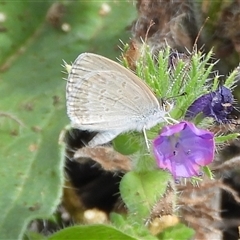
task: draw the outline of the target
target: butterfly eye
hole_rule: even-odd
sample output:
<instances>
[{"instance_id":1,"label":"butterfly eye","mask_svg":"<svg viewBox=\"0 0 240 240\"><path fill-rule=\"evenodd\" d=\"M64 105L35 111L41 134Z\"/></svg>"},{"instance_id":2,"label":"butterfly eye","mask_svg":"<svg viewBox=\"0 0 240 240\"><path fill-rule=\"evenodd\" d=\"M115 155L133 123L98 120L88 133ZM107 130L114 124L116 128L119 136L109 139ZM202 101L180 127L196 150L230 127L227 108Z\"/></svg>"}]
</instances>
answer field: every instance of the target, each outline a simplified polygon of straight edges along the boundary
<instances>
[{"instance_id":1,"label":"butterfly eye","mask_svg":"<svg viewBox=\"0 0 240 240\"><path fill-rule=\"evenodd\" d=\"M173 100L172 102L170 102L164 99L160 99L159 102L164 111L169 112L172 110L174 104Z\"/></svg>"}]
</instances>

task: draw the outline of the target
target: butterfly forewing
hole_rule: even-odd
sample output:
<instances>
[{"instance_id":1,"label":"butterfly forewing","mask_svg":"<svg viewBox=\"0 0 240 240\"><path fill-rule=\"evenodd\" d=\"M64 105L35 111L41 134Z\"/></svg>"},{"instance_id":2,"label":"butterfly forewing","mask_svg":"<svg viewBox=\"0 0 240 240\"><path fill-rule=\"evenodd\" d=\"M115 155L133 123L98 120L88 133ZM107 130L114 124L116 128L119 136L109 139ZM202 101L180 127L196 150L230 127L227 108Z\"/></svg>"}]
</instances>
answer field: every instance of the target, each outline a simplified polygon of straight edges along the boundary
<instances>
[{"instance_id":1,"label":"butterfly forewing","mask_svg":"<svg viewBox=\"0 0 240 240\"><path fill-rule=\"evenodd\" d=\"M134 121L138 122L146 116L151 115L152 111L158 111L160 107L158 100L146 84L139 78L127 69L116 63L104 57L88 53L84 53L79 56L74 63L70 72L67 85L67 104L68 114L74 126L82 129L99 131L109 129L126 129L126 126L132 125Z\"/></svg>"}]
</instances>

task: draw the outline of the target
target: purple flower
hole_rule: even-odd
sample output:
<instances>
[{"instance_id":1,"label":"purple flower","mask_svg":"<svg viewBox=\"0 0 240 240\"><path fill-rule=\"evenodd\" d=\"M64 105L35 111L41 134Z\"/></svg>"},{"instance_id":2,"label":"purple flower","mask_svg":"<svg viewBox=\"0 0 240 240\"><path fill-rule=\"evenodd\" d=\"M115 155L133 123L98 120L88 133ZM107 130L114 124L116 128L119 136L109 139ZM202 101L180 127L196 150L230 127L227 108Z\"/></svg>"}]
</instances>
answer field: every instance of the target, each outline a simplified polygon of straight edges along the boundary
<instances>
[{"instance_id":1,"label":"purple flower","mask_svg":"<svg viewBox=\"0 0 240 240\"><path fill-rule=\"evenodd\" d=\"M232 102L233 104L233 96L231 90L223 86L219 86L217 90L210 93L204 95L200 97L192 103L192 104L188 109L185 115L186 119L192 119L202 112L204 117L211 117L215 119L218 123L228 123L232 121L229 117L233 109Z\"/></svg>"},{"instance_id":2,"label":"purple flower","mask_svg":"<svg viewBox=\"0 0 240 240\"><path fill-rule=\"evenodd\" d=\"M174 178L181 177L185 177L198 176L200 173L200 167L210 164L213 161L215 149L214 134L206 130L198 129L194 124L189 122L184 121L177 124L169 126L164 127L161 132L159 136L153 141L153 150L158 166L163 169L167 169L173 174Z\"/></svg>"}]
</instances>

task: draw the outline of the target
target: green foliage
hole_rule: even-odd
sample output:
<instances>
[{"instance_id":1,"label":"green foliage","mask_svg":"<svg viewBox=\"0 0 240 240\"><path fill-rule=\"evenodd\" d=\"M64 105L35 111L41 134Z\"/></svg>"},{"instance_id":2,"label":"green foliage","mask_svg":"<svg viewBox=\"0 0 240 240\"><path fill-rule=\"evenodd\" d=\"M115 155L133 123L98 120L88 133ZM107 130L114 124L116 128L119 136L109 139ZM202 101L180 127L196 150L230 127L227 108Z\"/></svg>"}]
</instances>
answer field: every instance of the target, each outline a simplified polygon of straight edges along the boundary
<instances>
[{"instance_id":1,"label":"green foliage","mask_svg":"<svg viewBox=\"0 0 240 240\"><path fill-rule=\"evenodd\" d=\"M195 100L201 96L217 89L219 85L219 75L213 69L217 62L212 60L212 51L206 54L194 50L190 55L185 55L183 59L180 58L175 66L169 69L169 62L170 48L168 47L160 51L157 57L152 57L151 51L147 45L143 44L141 51L141 56L137 63L136 74L149 85L159 98L165 99L172 98L174 99L174 107L170 113L172 118L179 121L183 120L187 109ZM126 134L125 137L124 143L121 147L121 141L117 137L117 150L123 153L126 148L128 152L138 151L136 141L132 136L132 134ZM207 128L213 123L213 119L205 118L201 113L197 115L193 121L197 125ZM237 70L234 70L226 79L225 87L231 88L235 85ZM166 125L168 123L164 122L148 131L149 140L155 138L162 126ZM128 147L132 145L136 147ZM126 140L128 135L128 141Z\"/></svg>"},{"instance_id":2,"label":"green foliage","mask_svg":"<svg viewBox=\"0 0 240 240\"><path fill-rule=\"evenodd\" d=\"M104 225L92 225L90 226L75 226L63 229L64 230L59 231L48 238L48 240L56 240L77 239L88 239L95 240L102 239L106 240L110 239L127 240L134 240L138 239L136 238L124 233L124 232L120 231L113 227Z\"/></svg>"},{"instance_id":3,"label":"green foliage","mask_svg":"<svg viewBox=\"0 0 240 240\"><path fill-rule=\"evenodd\" d=\"M122 180L120 184L120 192L123 200L127 206L129 213L129 217L132 224L143 226L145 222L150 215L151 210L156 201L163 195L166 190L166 188L169 178L169 173L164 171L156 170L155 171L141 172L130 172L125 175Z\"/></svg>"},{"instance_id":4,"label":"green foliage","mask_svg":"<svg viewBox=\"0 0 240 240\"><path fill-rule=\"evenodd\" d=\"M213 180L214 178L214 176L212 172L208 166L204 166L202 169L204 173L205 173L208 178Z\"/></svg>"},{"instance_id":5,"label":"green foliage","mask_svg":"<svg viewBox=\"0 0 240 240\"><path fill-rule=\"evenodd\" d=\"M47 237L45 237L42 235L38 233L31 231L27 231L24 235L23 240L47 240Z\"/></svg>"},{"instance_id":6,"label":"green foliage","mask_svg":"<svg viewBox=\"0 0 240 240\"><path fill-rule=\"evenodd\" d=\"M218 144L230 141L237 139L240 135L239 133L232 133L230 134L224 135L215 137L216 144L217 142Z\"/></svg>"},{"instance_id":7,"label":"green foliage","mask_svg":"<svg viewBox=\"0 0 240 240\"><path fill-rule=\"evenodd\" d=\"M236 78L238 74L238 70L236 69L234 69L229 75L226 79L225 83L223 84L227 87L232 88L236 83Z\"/></svg>"},{"instance_id":8,"label":"green foliage","mask_svg":"<svg viewBox=\"0 0 240 240\"><path fill-rule=\"evenodd\" d=\"M194 231L194 230L188 227L187 227L183 224L182 224L175 225L177 226L167 228L165 231L159 234L158 235L158 239L163 240L176 240L174 239L181 240L187 240L193 237Z\"/></svg>"},{"instance_id":9,"label":"green foliage","mask_svg":"<svg viewBox=\"0 0 240 240\"><path fill-rule=\"evenodd\" d=\"M136 133L134 137L132 134L131 139L130 141L129 136L129 134L122 134L118 136L114 139L113 145L115 150L125 155L130 155L138 151L142 144L139 141L139 134Z\"/></svg>"},{"instance_id":10,"label":"green foliage","mask_svg":"<svg viewBox=\"0 0 240 240\"><path fill-rule=\"evenodd\" d=\"M145 80L158 96L162 98L166 98L173 97L175 101L174 108L171 112L171 116L175 119L180 120L184 117L186 110L196 98L214 89L214 85L211 87L205 83L209 83L209 77L212 73L215 62L211 63L212 51L205 55L200 52L194 52L190 55L186 56L187 60L180 59L176 65L175 69L169 70L169 57L170 49L168 48L160 51L157 60L158 63L156 68L156 60L152 58L147 47L137 66L137 73L141 78ZM236 72L233 72L227 80L227 86L232 86ZM218 75L214 78L218 83ZM183 93L185 94L182 96L178 96Z\"/></svg>"}]
</instances>

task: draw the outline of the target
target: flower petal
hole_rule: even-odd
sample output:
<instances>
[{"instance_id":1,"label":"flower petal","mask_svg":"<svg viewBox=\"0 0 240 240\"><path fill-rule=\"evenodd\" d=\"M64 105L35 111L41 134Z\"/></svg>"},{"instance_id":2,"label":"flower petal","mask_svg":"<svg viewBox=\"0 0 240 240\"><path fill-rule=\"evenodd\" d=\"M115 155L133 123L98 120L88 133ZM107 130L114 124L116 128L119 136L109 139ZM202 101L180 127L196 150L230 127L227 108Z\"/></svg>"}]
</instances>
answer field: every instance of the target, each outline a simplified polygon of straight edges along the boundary
<instances>
[{"instance_id":1,"label":"flower petal","mask_svg":"<svg viewBox=\"0 0 240 240\"><path fill-rule=\"evenodd\" d=\"M189 122L184 121L177 124L163 128L161 134L154 140L153 145L153 150L157 163L160 168L167 169L172 173L174 177L189 177L194 176L199 174L201 166L205 166L213 161L215 148L214 137L213 133L209 132L209 131L197 128L194 124Z\"/></svg>"}]
</instances>

